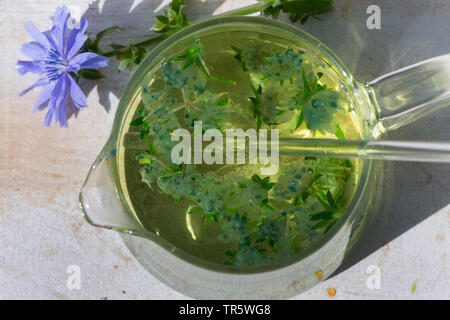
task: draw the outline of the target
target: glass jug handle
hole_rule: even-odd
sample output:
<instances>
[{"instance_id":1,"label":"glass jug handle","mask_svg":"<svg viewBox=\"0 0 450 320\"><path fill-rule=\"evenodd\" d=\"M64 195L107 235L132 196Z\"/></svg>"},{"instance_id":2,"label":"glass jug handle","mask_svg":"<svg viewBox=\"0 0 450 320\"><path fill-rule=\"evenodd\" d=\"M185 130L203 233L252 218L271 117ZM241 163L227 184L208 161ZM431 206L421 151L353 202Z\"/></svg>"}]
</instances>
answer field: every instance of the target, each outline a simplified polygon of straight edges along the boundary
<instances>
[{"instance_id":1,"label":"glass jug handle","mask_svg":"<svg viewBox=\"0 0 450 320\"><path fill-rule=\"evenodd\" d=\"M369 95L377 110L378 125L381 132L396 129L450 105L450 53L424 61L415 64L390 73L382 76L364 85Z\"/></svg>"},{"instance_id":2,"label":"glass jug handle","mask_svg":"<svg viewBox=\"0 0 450 320\"><path fill-rule=\"evenodd\" d=\"M114 182L117 175L113 164L116 156L116 150L105 147L92 166L79 195L79 201L81 209L86 220L91 224L95 226L113 229L123 232L133 233L138 232L143 229L138 220L134 218L132 214L126 210L122 204L116 191L117 187Z\"/></svg>"}]
</instances>

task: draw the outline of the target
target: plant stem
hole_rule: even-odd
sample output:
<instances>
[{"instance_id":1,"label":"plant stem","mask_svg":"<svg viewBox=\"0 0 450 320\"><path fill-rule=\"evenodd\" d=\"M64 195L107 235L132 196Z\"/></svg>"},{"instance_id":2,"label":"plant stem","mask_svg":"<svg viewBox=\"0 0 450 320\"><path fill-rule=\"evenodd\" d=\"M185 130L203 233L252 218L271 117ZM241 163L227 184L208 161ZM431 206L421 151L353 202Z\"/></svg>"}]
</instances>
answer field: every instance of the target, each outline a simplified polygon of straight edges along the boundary
<instances>
[{"instance_id":1,"label":"plant stem","mask_svg":"<svg viewBox=\"0 0 450 320\"><path fill-rule=\"evenodd\" d=\"M166 32L168 33L161 34L135 44L133 46L138 47L142 47L146 48L154 45L164 40L170 36L174 33L180 29L176 29L178 30L173 30ZM128 46L118 51L116 50L112 50L104 52L98 53L103 56L108 57L112 57L116 55L120 58L120 56L125 56L130 53L131 47L131 46Z\"/></svg>"}]
</instances>

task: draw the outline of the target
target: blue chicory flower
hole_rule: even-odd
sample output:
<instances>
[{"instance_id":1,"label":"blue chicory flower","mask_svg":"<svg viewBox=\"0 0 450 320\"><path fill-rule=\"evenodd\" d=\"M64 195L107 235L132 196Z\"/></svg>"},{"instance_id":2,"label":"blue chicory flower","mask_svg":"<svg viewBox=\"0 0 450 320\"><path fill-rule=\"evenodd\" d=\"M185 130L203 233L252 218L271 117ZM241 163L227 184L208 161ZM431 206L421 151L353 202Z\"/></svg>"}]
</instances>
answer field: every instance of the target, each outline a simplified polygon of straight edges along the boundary
<instances>
[{"instance_id":1,"label":"blue chicory flower","mask_svg":"<svg viewBox=\"0 0 450 320\"><path fill-rule=\"evenodd\" d=\"M88 23L87 19L82 19L78 27L73 29L66 40L67 23L70 17L68 7L64 6L57 9L53 19L53 26L50 31L42 33L29 21L26 25L26 30L35 41L23 44L21 52L34 61L18 61L18 71L21 76L29 72L40 75L40 79L28 88L19 93L19 97L37 87L44 87L33 108L33 112L37 110L42 110L49 107L44 120L44 125L49 127L51 123L59 123L60 127L67 127L66 105L69 95L76 108L81 109L87 106L86 97L70 74L72 72L76 73L81 69L94 69L106 67L108 59L100 55L89 52L77 53L88 38L86 34Z\"/></svg>"}]
</instances>

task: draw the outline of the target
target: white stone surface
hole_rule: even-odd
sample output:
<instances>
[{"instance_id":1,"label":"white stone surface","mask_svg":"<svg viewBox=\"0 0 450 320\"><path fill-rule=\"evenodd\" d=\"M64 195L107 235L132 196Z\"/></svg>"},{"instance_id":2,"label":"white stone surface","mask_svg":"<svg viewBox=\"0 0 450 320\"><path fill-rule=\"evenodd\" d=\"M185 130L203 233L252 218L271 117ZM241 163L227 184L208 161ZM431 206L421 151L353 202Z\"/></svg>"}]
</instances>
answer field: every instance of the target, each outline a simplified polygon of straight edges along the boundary
<instances>
[{"instance_id":1,"label":"white stone surface","mask_svg":"<svg viewBox=\"0 0 450 320\"><path fill-rule=\"evenodd\" d=\"M78 5L90 22L89 31L96 32L115 23L125 29L107 39L124 44L131 35L140 40L150 33L154 10L162 7L160 1L152 0L54 1L0 0L0 295L1 299L186 299L151 276L132 256L117 233L92 227L85 222L78 207L78 192L90 166L108 136L120 94L127 82L128 73L116 73L117 62L112 63L96 89L91 83L83 87L88 96L89 107L69 120L69 129L45 128L41 126L44 113L29 113L39 92L18 99L17 92L33 82L32 77L20 78L15 71L15 62L20 56L20 44L30 40L24 29L27 20L31 20L42 30L50 28L49 18L59 4ZM389 166L387 186L394 202L385 201L383 208L337 275L295 298L300 299L328 299L326 288L336 288L336 299L450 299L449 267L450 165L435 164L396 163ZM358 79L367 81L388 71L450 51L450 1L400 0L392 1L370 0L336 0L336 11L324 17L325 21L310 21L303 27L325 43L339 55ZM396 139L449 140L450 110L445 110L389 135ZM188 16L193 19L240 7L253 1L222 0L188 1ZM369 4L378 4L382 11L382 30L366 29L366 9ZM368 290L366 268L375 264L381 269L381 290ZM81 290L69 290L66 286L69 265L79 265L81 270ZM414 281L417 289L411 292Z\"/></svg>"}]
</instances>

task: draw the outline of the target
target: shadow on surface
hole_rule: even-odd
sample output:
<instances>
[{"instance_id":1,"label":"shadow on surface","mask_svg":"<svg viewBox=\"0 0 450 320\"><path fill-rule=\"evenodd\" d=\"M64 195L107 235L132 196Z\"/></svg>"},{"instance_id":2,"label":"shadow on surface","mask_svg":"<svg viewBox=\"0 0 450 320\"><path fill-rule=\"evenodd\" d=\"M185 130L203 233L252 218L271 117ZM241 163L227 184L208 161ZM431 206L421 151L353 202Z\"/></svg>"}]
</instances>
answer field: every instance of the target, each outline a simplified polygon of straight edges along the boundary
<instances>
[{"instance_id":1,"label":"shadow on surface","mask_svg":"<svg viewBox=\"0 0 450 320\"><path fill-rule=\"evenodd\" d=\"M365 0L344 0L336 3L336 11L323 21L309 21L303 28L322 41L339 56L359 81L369 81L384 74L417 62L450 52L450 43L441 40L450 33L450 25L445 22L450 13L450 6L446 0L430 2L423 0L412 1L402 0L397 1ZM448 205L450 197L450 168L448 164L391 162L385 164L383 190L383 198L379 209L355 246L346 257L341 266L334 275L346 270ZM390 133L382 139L402 140L448 141L450 136L448 124L450 120L450 107ZM366 26L366 8L374 3L381 8L381 30L369 30Z\"/></svg>"},{"instance_id":2,"label":"shadow on surface","mask_svg":"<svg viewBox=\"0 0 450 320\"><path fill-rule=\"evenodd\" d=\"M98 32L114 25L116 25L124 29L117 31L103 39L101 43L101 48L106 51L110 49L109 44L113 43L127 45L132 37L136 43L137 42L147 39L156 34L151 30L157 14L162 14L168 3L169 2L158 0L144 0L140 2L135 0L124 0L118 1L106 0L101 6L101 2L97 0L91 3L81 16L89 21L88 31L93 38ZM111 94L119 99L127 84L131 73L127 69L119 73L118 68L119 61L114 57L109 59L108 67L100 70L105 77L98 81L94 81L81 79L79 84L86 96L96 87L99 95L99 102L108 113L112 109ZM223 0L212 1L207 5L197 0L186 0L187 6L185 12L190 22L204 17L210 17L218 7L222 4ZM69 107L68 117L76 116L79 110L73 107Z\"/></svg>"}]
</instances>

